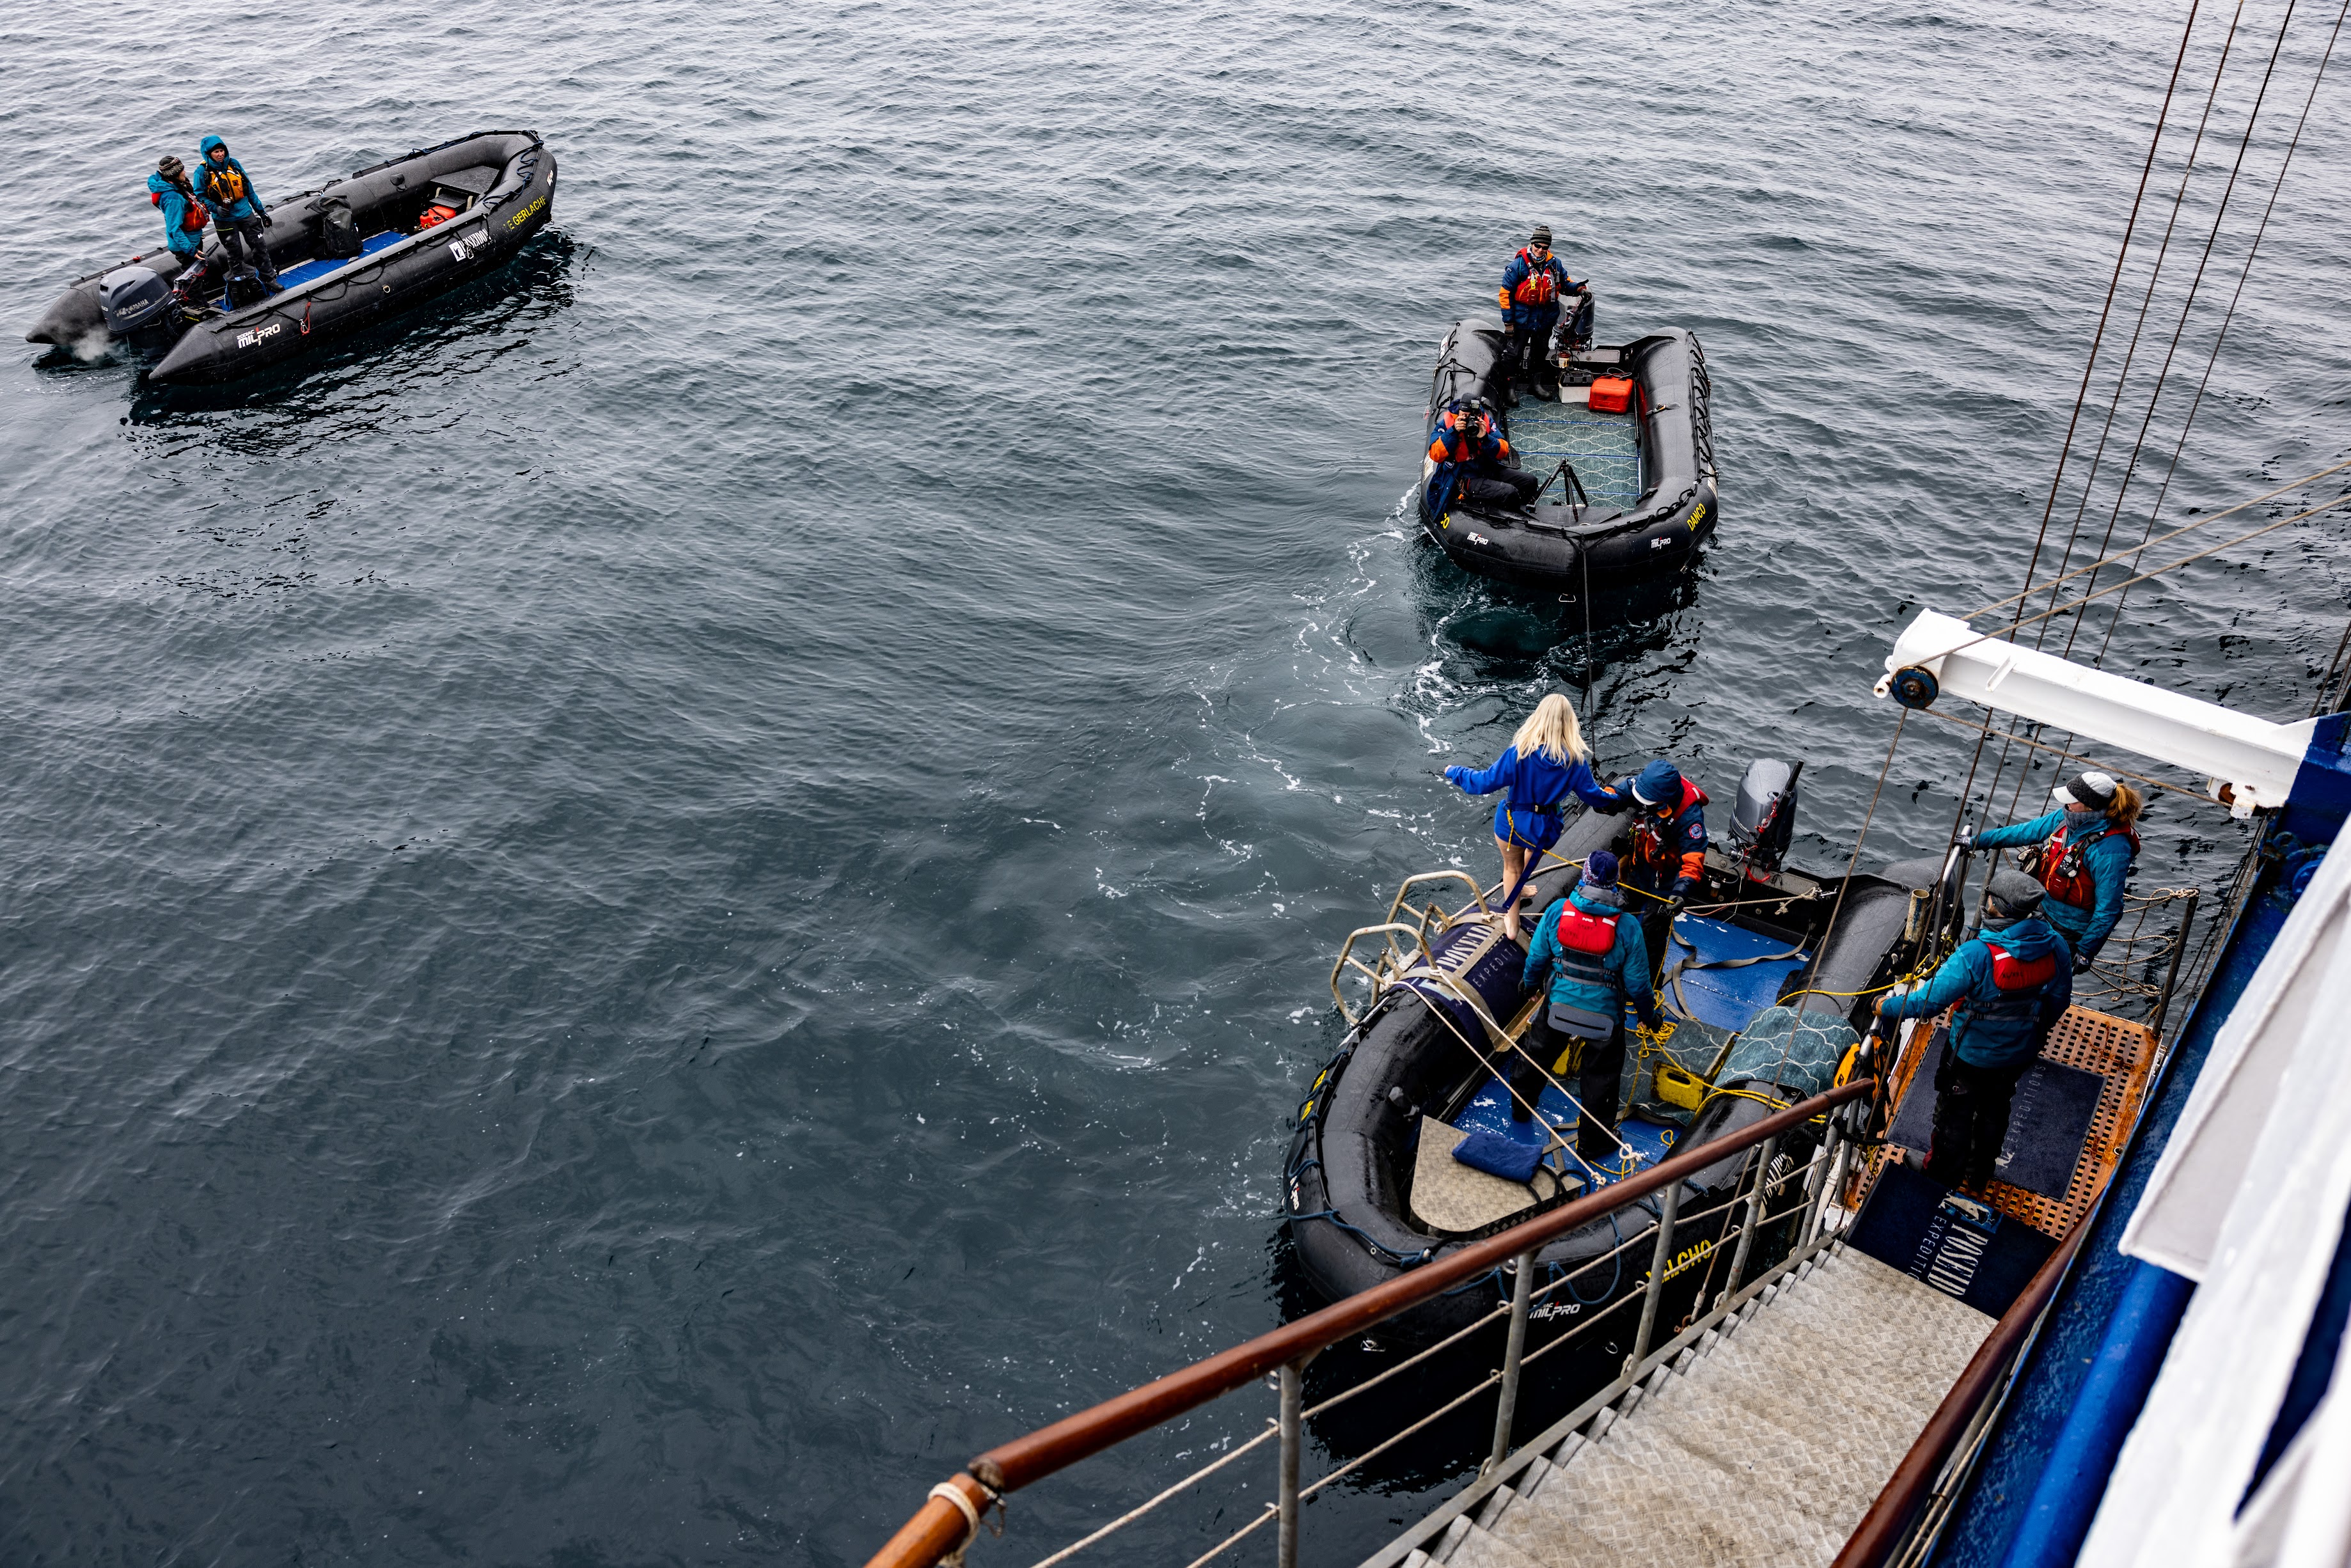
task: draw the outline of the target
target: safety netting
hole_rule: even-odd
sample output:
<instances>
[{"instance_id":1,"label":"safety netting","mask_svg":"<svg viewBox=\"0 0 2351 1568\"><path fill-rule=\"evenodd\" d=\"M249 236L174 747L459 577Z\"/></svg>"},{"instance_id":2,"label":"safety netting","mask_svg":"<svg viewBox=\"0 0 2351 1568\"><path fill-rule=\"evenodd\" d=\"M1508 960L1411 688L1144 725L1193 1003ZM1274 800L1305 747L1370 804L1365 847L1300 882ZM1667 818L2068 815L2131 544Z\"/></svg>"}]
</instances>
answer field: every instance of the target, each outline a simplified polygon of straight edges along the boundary
<instances>
[{"instance_id":1,"label":"safety netting","mask_svg":"<svg viewBox=\"0 0 2351 1568\"><path fill-rule=\"evenodd\" d=\"M1556 402L1529 398L1509 414L1509 434L1515 456L1525 469L1539 476L1550 476L1563 459L1571 464L1593 505L1604 512L1630 508L1641 496L1640 465L1635 422L1628 414L1595 413L1581 404ZM1554 503L1562 500L1563 479L1551 481L1541 498Z\"/></svg>"},{"instance_id":2,"label":"safety netting","mask_svg":"<svg viewBox=\"0 0 2351 1568\"><path fill-rule=\"evenodd\" d=\"M1758 1014L1740 1033L1714 1082L1726 1086L1748 1078L1777 1082L1791 1102L1810 1098L1827 1091L1845 1053L1860 1041L1858 1034L1842 1017L1776 1005Z\"/></svg>"}]
</instances>

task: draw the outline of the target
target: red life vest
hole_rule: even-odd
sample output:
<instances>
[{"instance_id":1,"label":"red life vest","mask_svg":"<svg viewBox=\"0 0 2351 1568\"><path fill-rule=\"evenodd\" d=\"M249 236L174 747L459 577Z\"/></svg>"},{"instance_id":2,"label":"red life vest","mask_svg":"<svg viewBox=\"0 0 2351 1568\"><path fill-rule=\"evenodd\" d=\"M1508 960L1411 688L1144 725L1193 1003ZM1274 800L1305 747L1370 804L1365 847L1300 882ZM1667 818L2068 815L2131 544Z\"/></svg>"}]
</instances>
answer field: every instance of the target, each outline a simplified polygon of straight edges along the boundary
<instances>
[{"instance_id":1,"label":"red life vest","mask_svg":"<svg viewBox=\"0 0 2351 1568\"><path fill-rule=\"evenodd\" d=\"M1477 459L1489 427L1486 416L1478 413L1466 418L1458 411L1444 413L1433 436L1430 452L1432 459L1442 462L1468 463Z\"/></svg>"},{"instance_id":2,"label":"red life vest","mask_svg":"<svg viewBox=\"0 0 2351 1568\"><path fill-rule=\"evenodd\" d=\"M1654 809L1635 806L1639 814L1631 832L1635 863L1659 863L1678 860L1680 851L1668 847L1656 823ZM1677 822L1692 809L1708 803L1708 796L1686 776L1682 780L1682 794L1669 821Z\"/></svg>"},{"instance_id":3,"label":"red life vest","mask_svg":"<svg viewBox=\"0 0 2351 1568\"><path fill-rule=\"evenodd\" d=\"M2037 1016L2043 990L2056 977L2058 957L2053 951L2032 960L2019 959L1991 936L1978 937L1992 956L1992 975L1998 996L1991 1000L1968 999L1961 1008L1967 1015L1977 1019Z\"/></svg>"},{"instance_id":4,"label":"red life vest","mask_svg":"<svg viewBox=\"0 0 2351 1568\"><path fill-rule=\"evenodd\" d=\"M1615 987L1618 979L1606 962L1615 945L1619 915L1595 916L1579 908L1572 900L1566 901L1555 926L1555 935L1560 946L1560 969L1587 983Z\"/></svg>"},{"instance_id":5,"label":"red life vest","mask_svg":"<svg viewBox=\"0 0 2351 1568\"><path fill-rule=\"evenodd\" d=\"M2047 841L2043 852L2041 879L2049 897L2062 903L2087 910L2095 905L2096 894L2095 883L2085 868L2085 854L2089 846L2118 832L2127 839L2134 859L2141 847L2135 831L2108 821L2103 831L2069 843L2072 823L2064 824Z\"/></svg>"},{"instance_id":6,"label":"red life vest","mask_svg":"<svg viewBox=\"0 0 2351 1568\"><path fill-rule=\"evenodd\" d=\"M1565 903L1556 927L1557 939L1563 949L1593 956L1604 956L1614 949L1618 916L1593 916L1580 908L1571 901Z\"/></svg>"},{"instance_id":7,"label":"red life vest","mask_svg":"<svg viewBox=\"0 0 2351 1568\"><path fill-rule=\"evenodd\" d=\"M1557 275L1551 266L1549 256L1539 266L1523 247L1516 257L1530 267L1529 275L1515 286L1512 292L1513 304L1520 307L1538 308L1552 304L1558 296Z\"/></svg>"},{"instance_id":8,"label":"red life vest","mask_svg":"<svg viewBox=\"0 0 2351 1568\"><path fill-rule=\"evenodd\" d=\"M182 220L181 226L183 231L193 233L201 231L209 221L209 215L202 204L192 199L186 203L186 211ZM151 204L160 208L162 193L150 190Z\"/></svg>"}]
</instances>

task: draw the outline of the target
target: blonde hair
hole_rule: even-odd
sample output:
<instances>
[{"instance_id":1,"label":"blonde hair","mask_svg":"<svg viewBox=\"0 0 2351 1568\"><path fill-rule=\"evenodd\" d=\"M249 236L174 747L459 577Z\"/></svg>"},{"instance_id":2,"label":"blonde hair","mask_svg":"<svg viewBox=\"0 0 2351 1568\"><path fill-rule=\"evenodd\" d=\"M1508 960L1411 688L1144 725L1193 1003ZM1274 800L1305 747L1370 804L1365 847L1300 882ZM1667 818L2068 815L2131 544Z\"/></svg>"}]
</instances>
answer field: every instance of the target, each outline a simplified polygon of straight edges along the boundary
<instances>
[{"instance_id":1,"label":"blonde hair","mask_svg":"<svg viewBox=\"0 0 2351 1568\"><path fill-rule=\"evenodd\" d=\"M2116 825L2126 828L2134 827L2146 803L2143 794L2126 783L2117 781L2113 800L2108 809L2108 814Z\"/></svg>"},{"instance_id":2,"label":"blonde hair","mask_svg":"<svg viewBox=\"0 0 2351 1568\"><path fill-rule=\"evenodd\" d=\"M1544 696L1513 736L1512 745L1522 758L1539 751L1563 765L1586 761L1589 755L1575 712L1565 695L1555 693Z\"/></svg>"}]
</instances>

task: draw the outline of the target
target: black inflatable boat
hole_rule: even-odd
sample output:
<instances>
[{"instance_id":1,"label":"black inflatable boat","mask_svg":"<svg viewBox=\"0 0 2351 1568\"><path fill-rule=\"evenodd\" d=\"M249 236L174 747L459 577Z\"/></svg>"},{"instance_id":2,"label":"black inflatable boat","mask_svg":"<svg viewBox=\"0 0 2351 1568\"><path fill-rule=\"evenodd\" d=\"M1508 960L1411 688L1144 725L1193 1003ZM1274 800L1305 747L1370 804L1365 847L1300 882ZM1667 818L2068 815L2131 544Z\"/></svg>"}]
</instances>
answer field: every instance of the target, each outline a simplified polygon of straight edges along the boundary
<instances>
[{"instance_id":1,"label":"black inflatable boat","mask_svg":"<svg viewBox=\"0 0 2351 1568\"><path fill-rule=\"evenodd\" d=\"M266 236L282 291L248 303L227 292L207 299L193 319L170 289L181 268L169 250L155 251L77 279L26 334L26 340L88 352L112 342L161 357L150 378L165 384L221 382L269 368L501 266L550 220L557 160L536 131L479 132L371 167L276 204ZM206 242L218 277L216 237Z\"/></svg>"},{"instance_id":2,"label":"black inflatable boat","mask_svg":"<svg viewBox=\"0 0 2351 1568\"><path fill-rule=\"evenodd\" d=\"M1693 334L1676 328L1619 346L1593 346L1568 354L1555 382L1513 406L1500 369L1503 327L1499 316L1484 314L1458 321L1444 340L1431 384L1426 428L1433 429L1441 412L1458 402L1481 402L1498 421L1521 466L1546 482L1531 507L1502 507L1458 502L1444 514L1430 513L1427 483L1435 465L1424 457L1418 505L1425 531L1457 565L1507 582L1581 595L1584 587L1687 570L1719 522L1718 482L1709 423L1709 384L1703 351ZM1606 405L1623 397L1621 412Z\"/></svg>"},{"instance_id":3,"label":"black inflatable boat","mask_svg":"<svg viewBox=\"0 0 2351 1568\"><path fill-rule=\"evenodd\" d=\"M1672 925L1661 995L1671 1031L1653 1044L1628 1043L1618 1155L1588 1166L1558 1144L1525 1184L1471 1171L1450 1156L1463 1136L1505 1128L1510 1105L1492 1070L1494 1026L1517 1030L1533 1007L1519 989L1525 946L1506 939L1485 901L1499 896L1455 871L1416 876L1400 888L1386 924L1354 933L1332 972L1334 994L1350 966L1371 977L1374 993L1306 1096L1285 1166L1282 1197L1295 1267L1319 1303L1349 1296L1687 1147L1722 1136L1825 1089L1870 1020L1865 991L1903 973L1917 955L1913 889L1949 873L1942 861L1907 862L1876 874L1822 878L1779 864L1793 828L1795 769L1761 760L1742 781L1729 843L1709 848L1703 886ZM1551 1294L1541 1316L1574 1318L1635 1289L1647 1270L1656 1200L1570 1232L1539 1253L1538 1288L1590 1266ZM1704 1270L1736 1208L1725 1206L1741 1174L1735 1155L1694 1177L1681 1194L1677 1270ZM1566 891L1585 856L1623 838L1625 820L1586 812L1571 822L1531 885L1538 910ZM1510 1291L1499 1278L1417 1307L1383 1331L1408 1343L1431 1341L1474 1322ZM1468 883L1478 897L1458 911L1409 908L1416 888L1446 878ZM1572 1146L1576 1113L1556 1086L1544 1088L1540 1112ZM1783 1139L1780 1155L1792 1172L1818 1147L1809 1134ZM1376 966L1361 963L1358 945L1376 935L1384 951ZM1782 1245L1798 1220L1789 1216L1759 1246Z\"/></svg>"}]
</instances>

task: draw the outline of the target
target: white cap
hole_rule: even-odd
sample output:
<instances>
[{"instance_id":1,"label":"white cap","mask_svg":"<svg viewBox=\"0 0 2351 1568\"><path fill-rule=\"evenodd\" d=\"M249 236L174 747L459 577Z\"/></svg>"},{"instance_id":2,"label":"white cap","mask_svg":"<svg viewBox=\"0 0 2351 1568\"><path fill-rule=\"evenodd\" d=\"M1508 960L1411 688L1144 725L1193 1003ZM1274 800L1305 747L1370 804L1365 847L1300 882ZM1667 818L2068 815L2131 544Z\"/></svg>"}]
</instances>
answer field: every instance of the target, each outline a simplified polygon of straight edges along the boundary
<instances>
[{"instance_id":1,"label":"white cap","mask_svg":"<svg viewBox=\"0 0 2351 1568\"><path fill-rule=\"evenodd\" d=\"M2061 804L2079 804L2095 810L2105 810L2113 804L2117 786L2116 781L2111 775L2097 771L2086 771L2053 790L2053 799Z\"/></svg>"}]
</instances>

